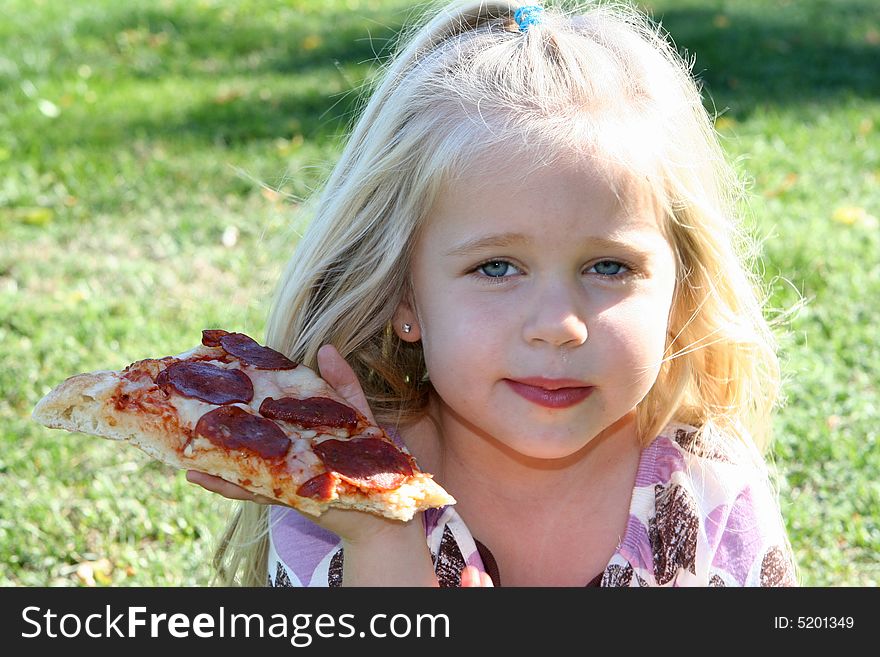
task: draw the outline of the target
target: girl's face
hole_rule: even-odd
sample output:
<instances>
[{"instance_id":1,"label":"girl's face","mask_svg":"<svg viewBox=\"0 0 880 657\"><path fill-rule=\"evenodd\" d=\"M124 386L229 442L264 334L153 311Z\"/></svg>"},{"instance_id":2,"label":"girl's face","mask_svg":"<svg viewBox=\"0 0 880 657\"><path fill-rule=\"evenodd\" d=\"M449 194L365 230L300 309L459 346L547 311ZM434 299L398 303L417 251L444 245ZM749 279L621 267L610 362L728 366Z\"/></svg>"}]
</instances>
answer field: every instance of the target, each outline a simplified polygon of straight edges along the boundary
<instances>
[{"instance_id":1,"label":"girl's face","mask_svg":"<svg viewBox=\"0 0 880 657\"><path fill-rule=\"evenodd\" d=\"M635 408L654 384L663 358L675 278L675 255L661 232L659 215L648 195L622 185L616 193L586 158L568 159L555 165L535 168L531 160L517 162L503 157L481 163L443 191L416 244L412 262L413 306L401 304L395 325L402 340L422 340L429 376L438 396L441 426L495 439L525 456L548 459L568 457ZM400 331L404 321L413 327L409 334Z\"/></svg>"}]
</instances>

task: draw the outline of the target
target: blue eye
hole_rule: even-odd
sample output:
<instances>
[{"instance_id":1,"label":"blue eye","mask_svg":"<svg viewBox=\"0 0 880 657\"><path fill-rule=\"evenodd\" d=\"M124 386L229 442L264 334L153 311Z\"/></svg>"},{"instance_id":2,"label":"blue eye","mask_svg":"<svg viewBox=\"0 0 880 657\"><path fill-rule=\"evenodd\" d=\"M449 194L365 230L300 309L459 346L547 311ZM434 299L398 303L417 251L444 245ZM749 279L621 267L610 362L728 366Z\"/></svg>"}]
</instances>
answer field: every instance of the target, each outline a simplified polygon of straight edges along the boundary
<instances>
[{"instance_id":1,"label":"blue eye","mask_svg":"<svg viewBox=\"0 0 880 657\"><path fill-rule=\"evenodd\" d=\"M501 260L494 260L485 263L477 267L477 270L491 278L498 278L515 273L518 271L511 263Z\"/></svg>"},{"instance_id":2,"label":"blue eye","mask_svg":"<svg viewBox=\"0 0 880 657\"><path fill-rule=\"evenodd\" d=\"M602 276L612 277L624 273L629 269L626 266L619 262L611 260L605 260L596 263L589 269Z\"/></svg>"}]
</instances>

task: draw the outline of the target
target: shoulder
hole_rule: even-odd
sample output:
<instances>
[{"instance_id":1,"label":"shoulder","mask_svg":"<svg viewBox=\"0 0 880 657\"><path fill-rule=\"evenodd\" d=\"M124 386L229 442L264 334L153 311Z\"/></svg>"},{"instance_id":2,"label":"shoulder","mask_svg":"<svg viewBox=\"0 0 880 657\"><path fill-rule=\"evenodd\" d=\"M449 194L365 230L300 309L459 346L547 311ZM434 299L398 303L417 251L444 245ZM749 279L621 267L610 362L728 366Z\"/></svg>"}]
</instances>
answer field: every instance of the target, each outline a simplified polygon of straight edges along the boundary
<instances>
[{"instance_id":1,"label":"shoulder","mask_svg":"<svg viewBox=\"0 0 880 657\"><path fill-rule=\"evenodd\" d=\"M644 451L634 493L631 521L640 521L645 547L632 545L629 552L641 552L640 560L656 584L691 585L773 585L794 583L792 560L778 503L763 459L748 447L711 439L704 441L694 427L670 425Z\"/></svg>"},{"instance_id":2,"label":"shoulder","mask_svg":"<svg viewBox=\"0 0 880 657\"><path fill-rule=\"evenodd\" d=\"M721 504L729 504L749 490L769 495L771 490L769 471L764 460L755 448L724 437L702 435L696 428L685 425L669 425L646 449L646 457L652 462L654 479L659 483L684 486L694 491L696 503L704 510L714 510Z\"/></svg>"}]
</instances>

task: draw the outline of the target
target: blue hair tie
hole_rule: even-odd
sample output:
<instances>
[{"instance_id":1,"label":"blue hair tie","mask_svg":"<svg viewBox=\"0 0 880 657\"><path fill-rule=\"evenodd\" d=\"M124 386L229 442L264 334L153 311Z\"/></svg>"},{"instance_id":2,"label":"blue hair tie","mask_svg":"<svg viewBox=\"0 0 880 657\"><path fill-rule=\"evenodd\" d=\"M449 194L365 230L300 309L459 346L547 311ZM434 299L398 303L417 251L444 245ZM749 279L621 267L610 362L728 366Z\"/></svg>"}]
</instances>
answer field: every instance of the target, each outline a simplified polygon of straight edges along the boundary
<instances>
[{"instance_id":1,"label":"blue hair tie","mask_svg":"<svg viewBox=\"0 0 880 657\"><path fill-rule=\"evenodd\" d=\"M517 9L514 15L514 19L518 25L520 32L524 33L528 31L529 26L541 23L544 8L539 5L527 5Z\"/></svg>"}]
</instances>

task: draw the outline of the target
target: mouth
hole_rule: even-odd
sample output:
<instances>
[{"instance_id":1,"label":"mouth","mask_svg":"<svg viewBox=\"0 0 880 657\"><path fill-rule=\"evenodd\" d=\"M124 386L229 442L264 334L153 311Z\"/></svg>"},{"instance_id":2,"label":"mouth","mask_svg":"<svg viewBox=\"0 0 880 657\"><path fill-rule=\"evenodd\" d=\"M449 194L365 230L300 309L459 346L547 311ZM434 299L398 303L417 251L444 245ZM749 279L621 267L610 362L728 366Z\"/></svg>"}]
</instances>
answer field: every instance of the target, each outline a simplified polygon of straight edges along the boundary
<instances>
[{"instance_id":1,"label":"mouth","mask_svg":"<svg viewBox=\"0 0 880 657\"><path fill-rule=\"evenodd\" d=\"M594 391L594 386L586 385L582 382L568 379L526 378L528 379L504 379L505 383L517 394L525 399L542 407L559 409L573 406L585 400Z\"/></svg>"}]
</instances>

